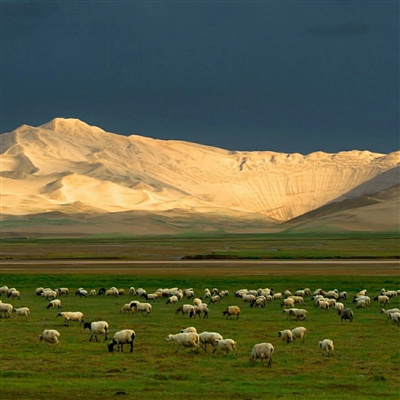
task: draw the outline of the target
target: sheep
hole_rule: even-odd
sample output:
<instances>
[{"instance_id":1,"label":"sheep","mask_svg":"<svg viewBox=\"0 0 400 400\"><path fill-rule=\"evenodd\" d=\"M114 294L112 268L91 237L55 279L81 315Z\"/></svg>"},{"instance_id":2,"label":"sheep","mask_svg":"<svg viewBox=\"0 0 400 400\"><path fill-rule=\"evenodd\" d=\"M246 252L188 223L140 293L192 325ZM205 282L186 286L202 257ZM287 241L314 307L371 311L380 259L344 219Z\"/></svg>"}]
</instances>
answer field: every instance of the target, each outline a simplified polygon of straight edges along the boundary
<instances>
[{"instance_id":1,"label":"sheep","mask_svg":"<svg viewBox=\"0 0 400 400\"><path fill-rule=\"evenodd\" d=\"M306 296L306 294L304 290L298 290L295 292L295 296L299 296L304 297Z\"/></svg>"},{"instance_id":2,"label":"sheep","mask_svg":"<svg viewBox=\"0 0 400 400\"><path fill-rule=\"evenodd\" d=\"M193 300L193 304L194 306L202 304L202 299L200 298L196 298Z\"/></svg>"},{"instance_id":3,"label":"sheep","mask_svg":"<svg viewBox=\"0 0 400 400\"><path fill-rule=\"evenodd\" d=\"M334 345L332 340L328 339L323 339L325 340L319 341L319 347L321 351L322 349L322 354L323 356L325 351L329 357L331 354L333 357L334 353Z\"/></svg>"},{"instance_id":4,"label":"sheep","mask_svg":"<svg viewBox=\"0 0 400 400\"><path fill-rule=\"evenodd\" d=\"M208 304L220 303L221 299L222 298L218 295L215 295L211 297L210 300Z\"/></svg>"},{"instance_id":5,"label":"sheep","mask_svg":"<svg viewBox=\"0 0 400 400\"><path fill-rule=\"evenodd\" d=\"M380 293L381 295L385 295L391 298L392 297L397 297L397 291L395 290L386 290L383 288Z\"/></svg>"},{"instance_id":6,"label":"sheep","mask_svg":"<svg viewBox=\"0 0 400 400\"><path fill-rule=\"evenodd\" d=\"M119 295L118 290L114 289L116 290L112 289L108 289L105 293L106 296L113 296L118 297Z\"/></svg>"},{"instance_id":7,"label":"sheep","mask_svg":"<svg viewBox=\"0 0 400 400\"><path fill-rule=\"evenodd\" d=\"M17 290L13 289L8 292L7 297L13 299L17 299L21 300L20 296L20 292Z\"/></svg>"},{"instance_id":8,"label":"sheep","mask_svg":"<svg viewBox=\"0 0 400 400\"><path fill-rule=\"evenodd\" d=\"M299 338L303 341L301 342L304 343L306 338L307 330L305 327L296 327L291 331L292 333L293 341L294 341L298 338Z\"/></svg>"},{"instance_id":9,"label":"sheep","mask_svg":"<svg viewBox=\"0 0 400 400\"><path fill-rule=\"evenodd\" d=\"M97 294L95 289L91 289L93 290L90 290L89 295L91 297L96 296L96 294Z\"/></svg>"},{"instance_id":10,"label":"sheep","mask_svg":"<svg viewBox=\"0 0 400 400\"><path fill-rule=\"evenodd\" d=\"M41 343L43 341L52 344L54 344L54 351L59 343L60 334L57 330L51 329L47 330L47 329L42 332L42 334L38 336Z\"/></svg>"},{"instance_id":11,"label":"sheep","mask_svg":"<svg viewBox=\"0 0 400 400\"><path fill-rule=\"evenodd\" d=\"M128 292L129 296L134 296L136 295L136 291L134 287L130 287Z\"/></svg>"},{"instance_id":12,"label":"sheep","mask_svg":"<svg viewBox=\"0 0 400 400\"><path fill-rule=\"evenodd\" d=\"M98 296L105 295L106 293L106 288L103 287L99 289L97 294Z\"/></svg>"},{"instance_id":13,"label":"sheep","mask_svg":"<svg viewBox=\"0 0 400 400\"><path fill-rule=\"evenodd\" d=\"M118 294L121 296L125 294L125 289L121 288L119 289L118 290Z\"/></svg>"},{"instance_id":14,"label":"sheep","mask_svg":"<svg viewBox=\"0 0 400 400\"><path fill-rule=\"evenodd\" d=\"M126 303L128 304L125 304L121 307L120 312L120 313L127 312L132 312L131 303Z\"/></svg>"},{"instance_id":15,"label":"sheep","mask_svg":"<svg viewBox=\"0 0 400 400\"><path fill-rule=\"evenodd\" d=\"M129 329L125 329L115 333L114 336L108 345L107 344L109 352L113 352L114 346L117 345L118 351L119 353L119 351L123 352L123 345L126 344L130 344L130 353L132 353L133 352L134 342L136 336L134 331Z\"/></svg>"},{"instance_id":16,"label":"sheep","mask_svg":"<svg viewBox=\"0 0 400 400\"><path fill-rule=\"evenodd\" d=\"M58 299L53 299L55 300L51 300L47 306L46 309L53 308L57 307L58 309L61 308L61 301Z\"/></svg>"},{"instance_id":17,"label":"sheep","mask_svg":"<svg viewBox=\"0 0 400 400\"><path fill-rule=\"evenodd\" d=\"M181 330L181 333L187 333L192 332L197 333L197 329L196 328L191 326Z\"/></svg>"},{"instance_id":18,"label":"sheep","mask_svg":"<svg viewBox=\"0 0 400 400\"><path fill-rule=\"evenodd\" d=\"M4 315L5 318L9 318L10 317L13 310L13 308L12 304L6 303L0 303L0 317Z\"/></svg>"},{"instance_id":19,"label":"sheep","mask_svg":"<svg viewBox=\"0 0 400 400\"><path fill-rule=\"evenodd\" d=\"M268 361L267 367L271 367L272 363L272 355L274 351L274 346L270 343L258 343L260 344L255 344L252 350L250 360L254 367L256 359L261 359L262 363L262 366L264 366L264 359L267 359Z\"/></svg>"},{"instance_id":20,"label":"sheep","mask_svg":"<svg viewBox=\"0 0 400 400\"><path fill-rule=\"evenodd\" d=\"M215 342L215 347L213 351L213 353L219 354L222 351L226 353L224 354L228 354L228 352L235 351L236 355L237 353L237 346L236 348L237 343L232 339L216 339Z\"/></svg>"},{"instance_id":21,"label":"sheep","mask_svg":"<svg viewBox=\"0 0 400 400\"><path fill-rule=\"evenodd\" d=\"M8 286L4 285L1 287L0 288L0 296L4 295L2 294L6 295L7 294L9 289ZM40 289L42 289L41 287Z\"/></svg>"},{"instance_id":22,"label":"sheep","mask_svg":"<svg viewBox=\"0 0 400 400\"><path fill-rule=\"evenodd\" d=\"M339 298L339 294L337 290L336 289L334 290L328 291L325 295L325 297L330 299L332 298L336 300L340 299Z\"/></svg>"},{"instance_id":23,"label":"sheep","mask_svg":"<svg viewBox=\"0 0 400 400\"><path fill-rule=\"evenodd\" d=\"M104 341L108 339L108 335L109 325L106 321L98 321L94 322L85 322L84 325L84 329L87 329L86 328L90 330L92 334L91 335L89 341L91 341L94 335L97 343L98 341L97 334L105 334L105 338Z\"/></svg>"},{"instance_id":24,"label":"sheep","mask_svg":"<svg viewBox=\"0 0 400 400\"><path fill-rule=\"evenodd\" d=\"M341 302L336 302L334 307L336 311L343 310L344 308L344 304Z\"/></svg>"},{"instance_id":25,"label":"sheep","mask_svg":"<svg viewBox=\"0 0 400 400\"><path fill-rule=\"evenodd\" d=\"M227 317L235 316L236 314L236 319L238 319L240 315L241 311L239 307L237 306L228 306L222 313L224 317L225 315L227 320L229 318Z\"/></svg>"},{"instance_id":26,"label":"sheep","mask_svg":"<svg viewBox=\"0 0 400 400\"><path fill-rule=\"evenodd\" d=\"M75 293L76 296L83 297L87 297L88 293L85 289L81 288L79 288Z\"/></svg>"},{"instance_id":27,"label":"sheep","mask_svg":"<svg viewBox=\"0 0 400 400\"><path fill-rule=\"evenodd\" d=\"M266 297L264 296L258 296L251 302L250 307L262 307L264 308L266 304Z\"/></svg>"},{"instance_id":28,"label":"sheep","mask_svg":"<svg viewBox=\"0 0 400 400\"><path fill-rule=\"evenodd\" d=\"M137 314L138 315L139 315L139 311L145 316L147 317L151 312L152 308L152 305L148 303L142 303L135 301L134 301L130 303L130 307L134 309ZM146 313L145 315L143 314Z\"/></svg>"},{"instance_id":29,"label":"sheep","mask_svg":"<svg viewBox=\"0 0 400 400\"><path fill-rule=\"evenodd\" d=\"M149 300L152 301L156 301L157 299L160 295L157 293L153 293L147 294L146 292L146 295L144 296L149 302Z\"/></svg>"},{"instance_id":30,"label":"sheep","mask_svg":"<svg viewBox=\"0 0 400 400\"><path fill-rule=\"evenodd\" d=\"M57 297L58 296L56 291L52 290L43 290L41 294L46 300L51 298L52 299L56 299Z\"/></svg>"},{"instance_id":31,"label":"sheep","mask_svg":"<svg viewBox=\"0 0 400 400\"><path fill-rule=\"evenodd\" d=\"M184 304L175 310L175 314L179 314L177 313L181 312L183 316L185 314L191 315L190 314L193 310L194 306L189 304Z\"/></svg>"},{"instance_id":32,"label":"sheep","mask_svg":"<svg viewBox=\"0 0 400 400\"><path fill-rule=\"evenodd\" d=\"M353 303L357 303L361 301L364 301L365 302L365 306L369 306L370 304L370 297L368 296L357 296L359 297L354 297L353 302Z\"/></svg>"},{"instance_id":33,"label":"sheep","mask_svg":"<svg viewBox=\"0 0 400 400\"><path fill-rule=\"evenodd\" d=\"M400 309L398 308L392 308L394 309L384 310L386 309L381 309L380 313L384 313L387 317L387 322L391 319L390 314L397 312L400 312Z\"/></svg>"},{"instance_id":34,"label":"sheep","mask_svg":"<svg viewBox=\"0 0 400 400\"><path fill-rule=\"evenodd\" d=\"M357 309L361 308L365 308L366 306L366 301L364 300L360 300L359 302L358 300L356 307Z\"/></svg>"},{"instance_id":35,"label":"sheep","mask_svg":"<svg viewBox=\"0 0 400 400\"><path fill-rule=\"evenodd\" d=\"M281 307L289 308L293 308L295 303L295 302L293 298L286 298L286 300L285 298L281 304Z\"/></svg>"},{"instance_id":36,"label":"sheep","mask_svg":"<svg viewBox=\"0 0 400 400\"><path fill-rule=\"evenodd\" d=\"M347 300L348 296L347 292L345 291L341 292L339 295L339 299L343 300Z\"/></svg>"},{"instance_id":37,"label":"sheep","mask_svg":"<svg viewBox=\"0 0 400 400\"><path fill-rule=\"evenodd\" d=\"M389 297L386 295L379 295L381 296L376 296L374 299L374 301L379 301L380 305L390 304L389 303Z\"/></svg>"},{"instance_id":38,"label":"sheep","mask_svg":"<svg viewBox=\"0 0 400 400\"><path fill-rule=\"evenodd\" d=\"M246 294L242 296L243 303L244 302L248 302L250 303L254 301L256 297L255 295L251 294Z\"/></svg>"},{"instance_id":39,"label":"sheep","mask_svg":"<svg viewBox=\"0 0 400 400\"><path fill-rule=\"evenodd\" d=\"M283 330L278 332L278 337L282 338L283 342L289 343L293 341L293 337L292 332L291 330Z\"/></svg>"},{"instance_id":40,"label":"sheep","mask_svg":"<svg viewBox=\"0 0 400 400\"><path fill-rule=\"evenodd\" d=\"M172 295L174 296L169 297L166 303L166 304L170 304L177 303L179 301L177 296L176 295Z\"/></svg>"},{"instance_id":41,"label":"sheep","mask_svg":"<svg viewBox=\"0 0 400 400\"><path fill-rule=\"evenodd\" d=\"M329 309L329 302L324 300L318 300L317 303L320 309L321 308L323 310L328 311Z\"/></svg>"},{"instance_id":42,"label":"sheep","mask_svg":"<svg viewBox=\"0 0 400 400\"><path fill-rule=\"evenodd\" d=\"M172 340L176 342L178 346L176 350L175 352L176 354L181 346L186 347L194 347L198 349L200 347L199 344L199 335L195 332L188 332L186 333L170 334L166 337L166 341L169 342Z\"/></svg>"},{"instance_id":43,"label":"sheep","mask_svg":"<svg viewBox=\"0 0 400 400\"><path fill-rule=\"evenodd\" d=\"M389 314L389 318L392 322L394 324L398 324L396 325L400 326L400 312L394 312Z\"/></svg>"},{"instance_id":44,"label":"sheep","mask_svg":"<svg viewBox=\"0 0 400 400\"><path fill-rule=\"evenodd\" d=\"M195 319L196 315L198 315L200 319L201 315L202 312L203 314L203 319L208 318L209 309L206 303L201 303L201 304L194 306L192 310L189 315L191 319L193 316Z\"/></svg>"},{"instance_id":45,"label":"sheep","mask_svg":"<svg viewBox=\"0 0 400 400\"><path fill-rule=\"evenodd\" d=\"M55 291L57 292L58 296L65 295L69 295L69 289L65 287L61 288L57 288Z\"/></svg>"},{"instance_id":46,"label":"sheep","mask_svg":"<svg viewBox=\"0 0 400 400\"><path fill-rule=\"evenodd\" d=\"M340 310L339 309L338 314L341 318L341 322L343 322L343 320L347 320L347 319L351 322L353 322L354 316L353 310L350 308L346 308L342 310Z\"/></svg>"},{"instance_id":47,"label":"sheep","mask_svg":"<svg viewBox=\"0 0 400 400\"><path fill-rule=\"evenodd\" d=\"M293 299L294 303L303 304L304 302L304 301L303 297L299 296L294 296L290 295L292 296L287 297Z\"/></svg>"},{"instance_id":48,"label":"sheep","mask_svg":"<svg viewBox=\"0 0 400 400\"><path fill-rule=\"evenodd\" d=\"M289 316L294 316L296 317L296 321L300 319L305 320L308 313L308 311L304 309L303 309L291 308L293 309L289 309Z\"/></svg>"},{"instance_id":49,"label":"sheep","mask_svg":"<svg viewBox=\"0 0 400 400\"><path fill-rule=\"evenodd\" d=\"M19 308L13 308L13 312L16 312L16 315L19 316L25 316L27 317L30 313L30 311L28 307L21 307Z\"/></svg>"},{"instance_id":50,"label":"sheep","mask_svg":"<svg viewBox=\"0 0 400 400\"><path fill-rule=\"evenodd\" d=\"M221 340L223 339L222 335L216 332L209 332L205 331L201 333L200 332L199 337L200 343L202 348L207 352L207 344L209 344L213 347L215 348L216 344L216 340Z\"/></svg>"},{"instance_id":51,"label":"sheep","mask_svg":"<svg viewBox=\"0 0 400 400\"><path fill-rule=\"evenodd\" d=\"M65 322L65 326L69 326L69 321L79 321L80 323L80 325L84 322L83 317L83 313L81 312L60 312L55 316L58 317L63 317Z\"/></svg>"}]
</instances>

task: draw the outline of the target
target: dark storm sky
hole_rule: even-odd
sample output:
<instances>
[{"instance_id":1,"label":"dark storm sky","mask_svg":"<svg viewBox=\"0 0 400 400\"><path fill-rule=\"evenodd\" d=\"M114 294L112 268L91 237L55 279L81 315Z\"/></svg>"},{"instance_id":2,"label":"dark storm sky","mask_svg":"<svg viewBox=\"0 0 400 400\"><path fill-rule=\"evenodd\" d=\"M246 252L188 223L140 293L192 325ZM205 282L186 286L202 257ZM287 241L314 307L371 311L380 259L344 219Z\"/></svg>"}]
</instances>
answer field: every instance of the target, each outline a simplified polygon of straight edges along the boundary
<instances>
[{"instance_id":1,"label":"dark storm sky","mask_svg":"<svg viewBox=\"0 0 400 400\"><path fill-rule=\"evenodd\" d=\"M76 118L114 133L143 135L155 138L184 140L234 150L264 150L307 154L314 151L334 152L354 149L388 153L399 149L399 1L123 1L59 2L55 1L1 2L1 132L8 132L23 124L38 126L56 117Z\"/></svg>"}]
</instances>

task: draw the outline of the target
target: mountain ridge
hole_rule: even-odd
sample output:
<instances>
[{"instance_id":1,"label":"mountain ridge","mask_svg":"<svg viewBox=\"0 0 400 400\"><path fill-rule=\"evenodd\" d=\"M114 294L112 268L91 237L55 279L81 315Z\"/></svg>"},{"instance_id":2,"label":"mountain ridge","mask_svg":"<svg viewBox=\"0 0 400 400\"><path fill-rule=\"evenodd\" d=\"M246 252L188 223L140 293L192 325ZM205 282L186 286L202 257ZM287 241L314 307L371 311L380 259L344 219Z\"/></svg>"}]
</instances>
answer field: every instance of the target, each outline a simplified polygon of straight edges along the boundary
<instances>
[{"instance_id":1,"label":"mountain ridge","mask_svg":"<svg viewBox=\"0 0 400 400\"><path fill-rule=\"evenodd\" d=\"M98 127L93 127L77 119L57 118L38 127L23 125L11 132L1 134L1 212L5 215L30 215L68 209L69 213L80 212L81 206L102 213L118 213L130 211L163 212L170 210L181 210L191 215L219 212L223 215L240 215L242 219L257 217L269 226L291 220L328 204L354 198L387 189L399 183L400 151L384 154L357 150L328 153L317 151L306 155L281 153L269 151L232 151L185 141L153 139L134 134L127 136L107 132Z\"/></svg>"}]
</instances>

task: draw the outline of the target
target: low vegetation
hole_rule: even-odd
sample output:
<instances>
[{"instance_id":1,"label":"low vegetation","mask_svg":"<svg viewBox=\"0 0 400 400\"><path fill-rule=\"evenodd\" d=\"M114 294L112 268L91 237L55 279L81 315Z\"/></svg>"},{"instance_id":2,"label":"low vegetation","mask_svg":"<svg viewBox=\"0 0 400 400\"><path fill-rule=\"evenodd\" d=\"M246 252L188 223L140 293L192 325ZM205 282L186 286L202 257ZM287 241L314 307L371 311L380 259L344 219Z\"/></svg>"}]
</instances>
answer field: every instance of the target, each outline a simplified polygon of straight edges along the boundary
<instances>
[{"instance_id":1,"label":"low vegetation","mask_svg":"<svg viewBox=\"0 0 400 400\"><path fill-rule=\"evenodd\" d=\"M266 274L255 275L250 264L239 276L225 276L217 269L206 275L188 271L176 276L125 273L113 266L113 273L101 274L86 273L60 274L2 273L0 285L18 288L21 293L21 300L11 300L15 307L28 306L32 313L27 317L15 316L0 319L1 342L0 365L1 399L108 399L117 397L168 400L217 398L221 400L274 398L291 399L301 398L318 399L364 400L373 398L398 399L400 354L398 343L400 327L391 324L380 311L381 306L373 300L369 307L357 310L351 299L360 289L367 289L371 299L383 289L400 289L399 276L383 276L371 268L371 273L361 277L350 274L335 276L327 274L303 276L299 265L298 274L287 274L279 268ZM340 322L340 318L334 310L324 311L315 307L309 296L302 307L309 311L306 321L287 320L277 299L263 308L252 308L234 295L235 291L242 288L255 289L274 286L275 292L309 287L312 291L318 288L346 290L350 296L345 304L354 308L354 322ZM206 287L228 290L230 294L219 303L209 305L209 319L191 318L174 313L180 304L193 302L184 298L177 304L167 305L165 299L154 301L151 314L147 317L120 312L122 305L137 298L128 296L127 292L130 286L145 288L149 293L161 288L179 287L183 289L193 287L196 295L201 296ZM176 345L165 341L167 334L176 333L189 326L195 326L198 331L215 331L238 342L238 352L224 355L189 348L180 350L175 355ZM70 294L61 296L63 311L83 311L86 321L106 320L110 326L108 342L99 335L99 342L89 340L91 333L75 322L66 327L62 318L56 318L57 310L46 308L48 301L35 295L35 288L40 287L70 287ZM137 333L133 353L126 348L123 353L108 352L107 344L115 332L122 329L133 329ZM262 367L259 359L254 367L249 360L254 343L271 342L275 348L271 368ZM125 288L125 295L117 297L110 296L78 297L73 294L80 286L87 290L112 287ZM297 327L306 326L308 333L304 344L300 342L285 344L278 336L278 331ZM61 333L59 346L54 351L54 346L38 341L43 329L56 329ZM323 356L317 344L324 338L332 339L335 345L334 357ZM238 305L242 311L239 319L224 319L221 313L228 305ZM400 296L390 300L390 307L400 307ZM3 303L11 301L2 296Z\"/></svg>"}]
</instances>

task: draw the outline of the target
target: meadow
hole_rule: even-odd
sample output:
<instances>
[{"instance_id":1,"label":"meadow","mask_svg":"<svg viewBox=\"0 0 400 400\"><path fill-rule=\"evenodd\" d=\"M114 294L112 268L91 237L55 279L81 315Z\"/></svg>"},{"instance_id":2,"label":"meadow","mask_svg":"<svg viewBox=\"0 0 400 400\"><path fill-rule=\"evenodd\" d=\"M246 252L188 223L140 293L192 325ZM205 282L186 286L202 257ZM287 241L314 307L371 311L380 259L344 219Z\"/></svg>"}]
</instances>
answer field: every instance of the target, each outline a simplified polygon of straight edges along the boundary
<instances>
[{"instance_id":1,"label":"meadow","mask_svg":"<svg viewBox=\"0 0 400 400\"><path fill-rule=\"evenodd\" d=\"M104 267L104 273L80 265L69 274L67 252L72 260L91 259L96 267L96 255L105 253L111 259L124 260L130 244L105 239L91 243L69 240L56 242L2 242L2 270L0 286L16 287L21 293L21 300L1 299L17 307L28 306L32 312L29 317L0 318L0 390L2 399L105 399L117 397L151 399L255 399L265 398L296 399L398 399L400 383L400 327L391 324L380 311L382 307L376 302L363 309L356 309L352 297L363 288L372 299L383 289L400 289L399 273L385 273L376 261L364 266L363 273L354 272L351 262L345 264L340 273L330 266L323 265L304 274L301 263L290 269L278 264L265 269L244 260L240 266L225 264L221 269L217 260L202 273L202 267L169 270L169 265L152 270L145 265L130 267L122 263ZM160 288L193 288L197 296L201 296L206 288L217 288L231 293L218 304L209 304L209 319L191 318L174 313L176 308L191 301L184 298L178 305L167 305L164 298L153 303L152 313L147 317L120 312L121 307L135 298L126 294L119 297L100 296L80 298L73 294L80 286L87 290L112 287L126 289L143 287L149 294ZM347 291L350 297L344 304L354 309L354 322L342 322L334 310L324 311L317 309L308 296L303 306L309 313L305 321L287 320L277 299L264 308L252 308L234 295L235 291L242 288L254 289L273 287L275 292L294 291L308 287L313 291L318 288ZM210 254L228 249L226 243L241 251L258 244L259 248L274 249L272 245L250 240L247 247L243 241L232 242L225 238L213 240L170 241L170 246L161 240L150 239L131 241L130 258L135 259L141 251L150 260L176 260L179 255ZM175 354L176 344L164 340L169 333L177 333L187 326L195 326L198 331L215 331L238 342L238 352L225 355L182 348ZM64 319L56 317L58 310L46 308L48 301L34 294L37 287L69 287L71 295L61 297L63 311L83 311L86 321L105 320L110 324L109 339L89 342L90 332L72 321L69 327L64 326ZM132 329L137 333L133 354L126 347L123 353L109 353L106 345L117 330ZM253 368L249 360L253 344L269 341L275 347L272 368L262 367L259 360ZM291 329L303 325L308 331L305 343L283 343L276 333L284 329ZM53 272L43 273L27 265L22 272L12 271L12 261L17 259L47 263L54 261ZM56 329L61 333L60 344L56 350L48 344L39 342L39 335L45 329ZM324 338L333 339L336 351L333 357L322 356L317 343ZM239 319L224 319L221 312L229 305L237 305L243 310ZM289 244L282 240L279 248L305 248L306 241L299 239ZM380 249L395 246L375 239L365 246ZM387 308L400 307L400 296L391 300ZM349 241L342 240L344 251L350 250ZM324 238L313 238L313 243L323 243ZM56 264L61 258L64 263L61 268ZM336 256L342 259L343 253L335 251ZM376 257L365 250L363 255Z\"/></svg>"}]
</instances>

